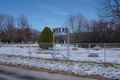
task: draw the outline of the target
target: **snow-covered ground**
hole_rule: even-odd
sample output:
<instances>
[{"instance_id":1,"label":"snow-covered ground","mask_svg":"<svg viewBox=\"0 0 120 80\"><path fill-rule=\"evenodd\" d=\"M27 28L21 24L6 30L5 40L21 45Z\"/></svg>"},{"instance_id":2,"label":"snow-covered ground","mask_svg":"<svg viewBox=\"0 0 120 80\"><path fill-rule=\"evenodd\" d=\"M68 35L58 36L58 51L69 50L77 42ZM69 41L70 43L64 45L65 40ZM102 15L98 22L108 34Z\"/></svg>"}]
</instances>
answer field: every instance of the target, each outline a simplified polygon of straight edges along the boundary
<instances>
[{"instance_id":1,"label":"snow-covered ground","mask_svg":"<svg viewBox=\"0 0 120 80\"><path fill-rule=\"evenodd\" d=\"M1 62L5 62L15 64L30 65L28 66L34 67L47 68L47 69L63 71L72 72L76 74L83 75L96 75L98 74L103 77L113 78L117 78L120 79L120 48L106 48L106 62L112 63L116 63L117 64L112 64L115 66L107 65L107 67L102 64L94 63L88 63L88 62L97 62L103 63L105 58L104 57L104 49L102 49L97 51L90 49L92 50L87 50L84 48L78 48L78 50L72 50L73 46L69 47L70 56L70 60L74 60L73 61L73 62L69 62L60 61L39 59L35 59L19 57L10 57L5 55L16 55L36 57L50 59L52 59L52 56L53 50L41 50L38 46L38 44L24 44L26 45L20 44L15 44L13 45L5 45L1 47L0 48L0 60ZM57 54L56 57L61 57L62 59L62 56L57 53L60 53L67 57L67 47L63 46L62 46L59 44L57 44L55 48L56 49L55 52ZM96 58L90 57L88 57L89 52L90 53L98 53L99 57L94 57ZM85 63L75 62L74 61L82 61L86 61L87 63ZM30 51L31 55L29 53ZM30 49L29 47L30 45Z\"/></svg>"},{"instance_id":2,"label":"snow-covered ground","mask_svg":"<svg viewBox=\"0 0 120 80\"><path fill-rule=\"evenodd\" d=\"M105 56L103 47L101 50L96 51L91 49L92 50L87 50L84 48L78 48L78 50L72 50L73 46L71 47L69 47L70 59L70 60L79 61L84 61L97 62L101 62L103 63L105 61L109 63L115 63L120 64L120 48L106 48L106 54ZM46 58L52 59L52 58L51 54L46 54L49 53L53 53L53 50L41 50L39 49L39 45L37 44L14 44L12 48L12 45L5 45L2 47L0 47L0 54L15 55L29 56L33 57ZM56 54L60 53L64 55L66 58L67 56L67 47L63 46L59 45L61 44L56 44L55 51ZM89 53L98 53L99 57L88 57ZM63 57L60 55L56 55L56 57ZM28 52L31 52L31 54L30 56ZM28 47L31 46L30 48ZM21 46L23 47L20 47Z\"/></svg>"}]
</instances>

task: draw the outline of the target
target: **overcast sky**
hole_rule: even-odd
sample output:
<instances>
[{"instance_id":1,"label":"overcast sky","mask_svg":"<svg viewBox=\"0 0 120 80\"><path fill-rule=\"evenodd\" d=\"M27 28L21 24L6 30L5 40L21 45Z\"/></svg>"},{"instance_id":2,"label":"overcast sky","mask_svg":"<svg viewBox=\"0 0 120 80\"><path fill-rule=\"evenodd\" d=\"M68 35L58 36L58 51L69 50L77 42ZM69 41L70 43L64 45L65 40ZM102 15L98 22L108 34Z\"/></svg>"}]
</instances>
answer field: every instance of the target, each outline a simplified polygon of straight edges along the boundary
<instances>
[{"instance_id":1,"label":"overcast sky","mask_svg":"<svg viewBox=\"0 0 120 80\"><path fill-rule=\"evenodd\" d=\"M59 27L63 27L64 21L65 21L67 16L70 14L79 14L77 13L81 14L89 20L92 19L97 19L97 12L95 8L97 6L98 0L0 0L0 13L2 12L4 14L9 14L15 17L17 17L21 15L22 14L23 14L28 18L30 25L31 23L32 28L34 28L40 31L42 31L44 27L48 26L49 27L52 29L55 28Z\"/></svg>"}]
</instances>

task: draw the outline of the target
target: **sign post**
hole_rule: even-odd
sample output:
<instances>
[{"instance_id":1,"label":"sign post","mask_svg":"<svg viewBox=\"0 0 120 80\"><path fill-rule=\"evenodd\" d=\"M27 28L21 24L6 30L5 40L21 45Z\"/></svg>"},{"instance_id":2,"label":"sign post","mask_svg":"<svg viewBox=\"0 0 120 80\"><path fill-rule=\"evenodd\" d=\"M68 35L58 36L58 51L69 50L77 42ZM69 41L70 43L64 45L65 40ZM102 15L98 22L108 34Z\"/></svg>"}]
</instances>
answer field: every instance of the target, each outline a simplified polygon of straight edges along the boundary
<instances>
[{"instance_id":1,"label":"sign post","mask_svg":"<svg viewBox=\"0 0 120 80\"><path fill-rule=\"evenodd\" d=\"M69 61L69 28L57 28L53 29L53 53L55 58L54 45L54 33L67 33L68 35L67 48L67 56Z\"/></svg>"},{"instance_id":2,"label":"sign post","mask_svg":"<svg viewBox=\"0 0 120 80\"><path fill-rule=\"evenodd\" d=\"M68 54L67 52L68 58L69 61L69 28L67 28L68 30L67 29L68 37L68 52L67 50Z\"/></svg>"}]
</instances>

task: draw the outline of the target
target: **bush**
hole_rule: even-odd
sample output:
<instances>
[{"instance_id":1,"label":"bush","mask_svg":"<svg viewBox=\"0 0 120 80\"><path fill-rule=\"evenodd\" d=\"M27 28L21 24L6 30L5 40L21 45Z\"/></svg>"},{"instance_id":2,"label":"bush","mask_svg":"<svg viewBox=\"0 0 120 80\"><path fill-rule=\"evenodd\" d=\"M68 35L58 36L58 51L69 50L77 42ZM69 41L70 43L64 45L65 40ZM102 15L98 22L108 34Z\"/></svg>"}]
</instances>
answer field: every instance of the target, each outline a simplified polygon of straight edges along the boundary
<instances>
[{"instance_id":1,"label":"bush","mask_svg":"<svg viewBox=\"0 0 120 80\"><path fill-rule=\"evenodd\" d=\"M45 27L43 31L41 33L38 40L39 45L41 48L48 49L48 47L53 47L53 43L52 45L53 41L53 33L50 28L46 27ZM50 43L52 44L49 44Z\"/></svg>"}]
</instances>

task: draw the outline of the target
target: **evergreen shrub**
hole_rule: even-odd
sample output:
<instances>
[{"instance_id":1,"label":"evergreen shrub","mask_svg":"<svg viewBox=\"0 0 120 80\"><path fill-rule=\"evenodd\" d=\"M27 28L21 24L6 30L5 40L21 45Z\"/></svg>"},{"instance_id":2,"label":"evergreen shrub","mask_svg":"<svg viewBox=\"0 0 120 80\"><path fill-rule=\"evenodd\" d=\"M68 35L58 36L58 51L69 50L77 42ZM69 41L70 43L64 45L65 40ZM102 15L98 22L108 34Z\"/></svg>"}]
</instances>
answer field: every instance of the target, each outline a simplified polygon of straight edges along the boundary
<instances>
[{"instance_id":1,"label":"evergreen shrub","mask_svg":"<svg viewBox=\"0 0 120 80\"><path fill-rule=\"evenodd\" d=\"M43 31L41 33L39 37L38 41L40 48L47 49L50 47L53 47L53 43L52 45L53 41L53 33L50 28L46 27L45 27Z\"/></svg>"}]
</instances>

